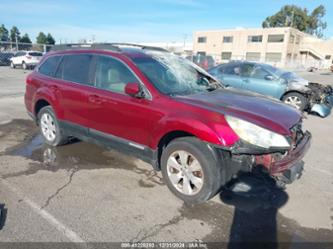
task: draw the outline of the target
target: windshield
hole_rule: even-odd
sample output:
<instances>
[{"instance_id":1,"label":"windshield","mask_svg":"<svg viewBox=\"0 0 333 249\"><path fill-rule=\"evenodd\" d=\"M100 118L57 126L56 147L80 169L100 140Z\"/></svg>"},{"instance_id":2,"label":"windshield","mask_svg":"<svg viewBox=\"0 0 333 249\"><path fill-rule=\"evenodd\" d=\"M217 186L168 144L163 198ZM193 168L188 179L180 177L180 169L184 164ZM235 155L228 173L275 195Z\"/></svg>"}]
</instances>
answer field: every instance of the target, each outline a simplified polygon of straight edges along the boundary
<instances>
[{"instance_id":1,"label":"windshield","mask_svg":"<svg viewBox=\"0 0 333 249\"><path fill-rule=\"evenodd\" d=\"M163 93L169 95L185 95L194 94L194 93L211 91L221 87L221 85L210 75L199 67L185 59L169 53L153 51L148 51L149 57L143 57L133 58L134 62L158 90Z\"/></svg>"}]
</instances>

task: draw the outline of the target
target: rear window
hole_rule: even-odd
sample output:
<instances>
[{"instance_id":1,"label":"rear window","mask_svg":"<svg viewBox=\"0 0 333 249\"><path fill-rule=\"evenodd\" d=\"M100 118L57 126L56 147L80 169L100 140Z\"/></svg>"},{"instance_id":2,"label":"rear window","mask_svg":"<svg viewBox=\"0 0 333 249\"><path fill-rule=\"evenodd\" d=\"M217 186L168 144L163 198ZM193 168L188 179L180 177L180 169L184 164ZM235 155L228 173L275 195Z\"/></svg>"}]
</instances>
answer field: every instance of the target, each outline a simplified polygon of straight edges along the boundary
<instances>
[{"instance_id":1,"label":"rear window","mask_svg":"<svg viewBox=\"0 0 333 249\"><path fill-rule=\"evenodd\" d=\"M53 77L57 69L59 63L61 59L61 56L53 56L49 58L39 67L38 72L40 72L42 74Z\"/></svg>"},{"instance_id":2,"label":"rear window","mask_svg":"<svg viewBox=\"0 0 333 249\"><path fill-rule=\"evenodd\" d=\"M28 54L31 56L43 56L43 54L39 52L29 52Z\"/></svg>"},{"instance_id":3,"label":"rear window","mask_svg":"<svg viewBox=\"0 0 333 249\"><path fill-rule=\"evenodd\" d=\"M60 65L56 74L56 77L64 80L83 84L88 85L93 85L93 82L89 79L90 65L92 59L92 55L86 54L77 54L75 55L69 55L63 56L63 59Z\"/></svg>"}]
</instances>

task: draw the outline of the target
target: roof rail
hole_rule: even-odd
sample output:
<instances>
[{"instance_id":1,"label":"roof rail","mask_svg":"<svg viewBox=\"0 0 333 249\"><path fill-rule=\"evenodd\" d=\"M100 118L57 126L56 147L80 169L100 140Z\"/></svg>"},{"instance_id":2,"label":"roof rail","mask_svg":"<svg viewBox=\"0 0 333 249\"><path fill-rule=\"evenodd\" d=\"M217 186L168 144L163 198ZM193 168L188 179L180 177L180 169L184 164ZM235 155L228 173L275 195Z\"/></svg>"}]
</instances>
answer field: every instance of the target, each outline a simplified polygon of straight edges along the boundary
<instances>
[{"instance_id":1,"label":"roof rail","mask_svg":"<svg viewBox=\"0 0 333 249\"><path fill-rule=\"evenodd\" d=\"M51 51L72 50L75 49L81 50L82 49L99 49L117 51L117 52L121 51L121 49L111 43L90 43L92 44L86 43L70 43L68 44L64 44L54 45L51 49Z\"/></svg>"},{"instance_id":2,"label":"roof rail","mask_svg":"<svg viewBox=\"0 0 333 249\"><path fill-rule=\"evenodd\" d=\"M149 46L137 44L129 43L110 43L111 45L119 47L118 46L136 47L143 49L158 51L165 52L171 52L166 49L159 47Z\"/></svg>"}]
</instances>

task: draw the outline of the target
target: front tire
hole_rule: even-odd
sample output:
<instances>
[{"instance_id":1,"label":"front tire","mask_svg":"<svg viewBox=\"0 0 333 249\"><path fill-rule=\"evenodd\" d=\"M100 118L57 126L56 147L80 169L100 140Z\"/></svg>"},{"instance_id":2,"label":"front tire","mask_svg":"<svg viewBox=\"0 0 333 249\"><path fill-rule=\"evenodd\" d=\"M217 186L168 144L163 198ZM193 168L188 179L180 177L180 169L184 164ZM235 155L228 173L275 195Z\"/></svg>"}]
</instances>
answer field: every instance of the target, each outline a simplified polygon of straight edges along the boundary
<instances>
[{"instance_id":1,"label":"front tire","mask_svg":"<svg viewBox=\"0 0 333 249\"><path fill-rule=\"evenodd\" d=\"M292 92L287 94L282 98L283 102L287 104L292 106L301 111L303 111L306 109L307 105L307 100L305 96L299 93L295 92Z\"/></svg>"},{"instance_id":2,"label":"front tire","mask_svg":"<svg viewBox=\"0 0 333 249\"><path fill-rule=\"evenodd\" d=\"M188 204L194 204L204 202L216 195L222 184L222 171L215 153L204 143L198 139L193 137L185 137L176 139L169 143L162 153L161 162L161 167L163 178L171 192Z\"/></svg>"},{"instance_id":3,"label":"front tire","mask_svg":"<svg viewBox=\"0 0 333 249\"><path fill-rule=\"evenodd\" d=\"M64 144L68 142L68 138L61 130L58 122L53 110L51 106L46 106L41 109L38 114L38 122L40 129L41 135L42 135L44 139L46 144L53 146L59 146Z\"/></svg>"},{"instance_id":4,"label":"front tire","mask_svg":"<svg viewBox=\"0 0 333 249\"><path fill-rule=\"evenodd\" d=\"M27 68L27 66L25 62L23 61L22 63L22 67L25 71Z\"/></svg>"},{"instance_id":5,"label":"front tire","mask_svg":"<svg viewBox=\"0 0 333 249\"><path fill-rule=\"evenodd\" d=\"M10 65L11 68L14 69L15 69L15 66L13 62L11 62Z\"/></svg>"}]
</instances>

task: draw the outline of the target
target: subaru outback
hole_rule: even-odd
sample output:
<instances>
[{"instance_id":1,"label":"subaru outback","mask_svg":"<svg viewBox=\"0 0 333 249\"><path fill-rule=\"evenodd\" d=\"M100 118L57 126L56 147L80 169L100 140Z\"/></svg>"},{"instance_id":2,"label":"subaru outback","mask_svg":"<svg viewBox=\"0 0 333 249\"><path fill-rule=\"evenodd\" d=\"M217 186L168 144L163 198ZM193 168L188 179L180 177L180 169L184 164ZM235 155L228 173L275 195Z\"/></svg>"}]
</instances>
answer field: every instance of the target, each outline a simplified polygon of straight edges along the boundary
<instances>
[{"instance_id":1,"label":"subaru outback","mask_svg":"<svg viewBox=\"0 0 333 249\"><path fill-rule=\"evenodd\" d=\"M272 177L279 183L289 183L298 178L303 168L302 158L310 146L311 134L302 130L302 117L299 111L281 102L258 95L233 89L226 89L215 78L193 63L159 48L122 44L68 44L55 46L52 52L47 53L32 73L27 76L26 83L25 103L29 114L35 120L46 143L52 146L65 145L72 137L106 146L137 157L151 164L155 170L160 170L167 185L174 194L186 202L193 203L203 202L213 197L232 179L245 172L250 172L259 169Z\"/></svg>"}]
</instances>

